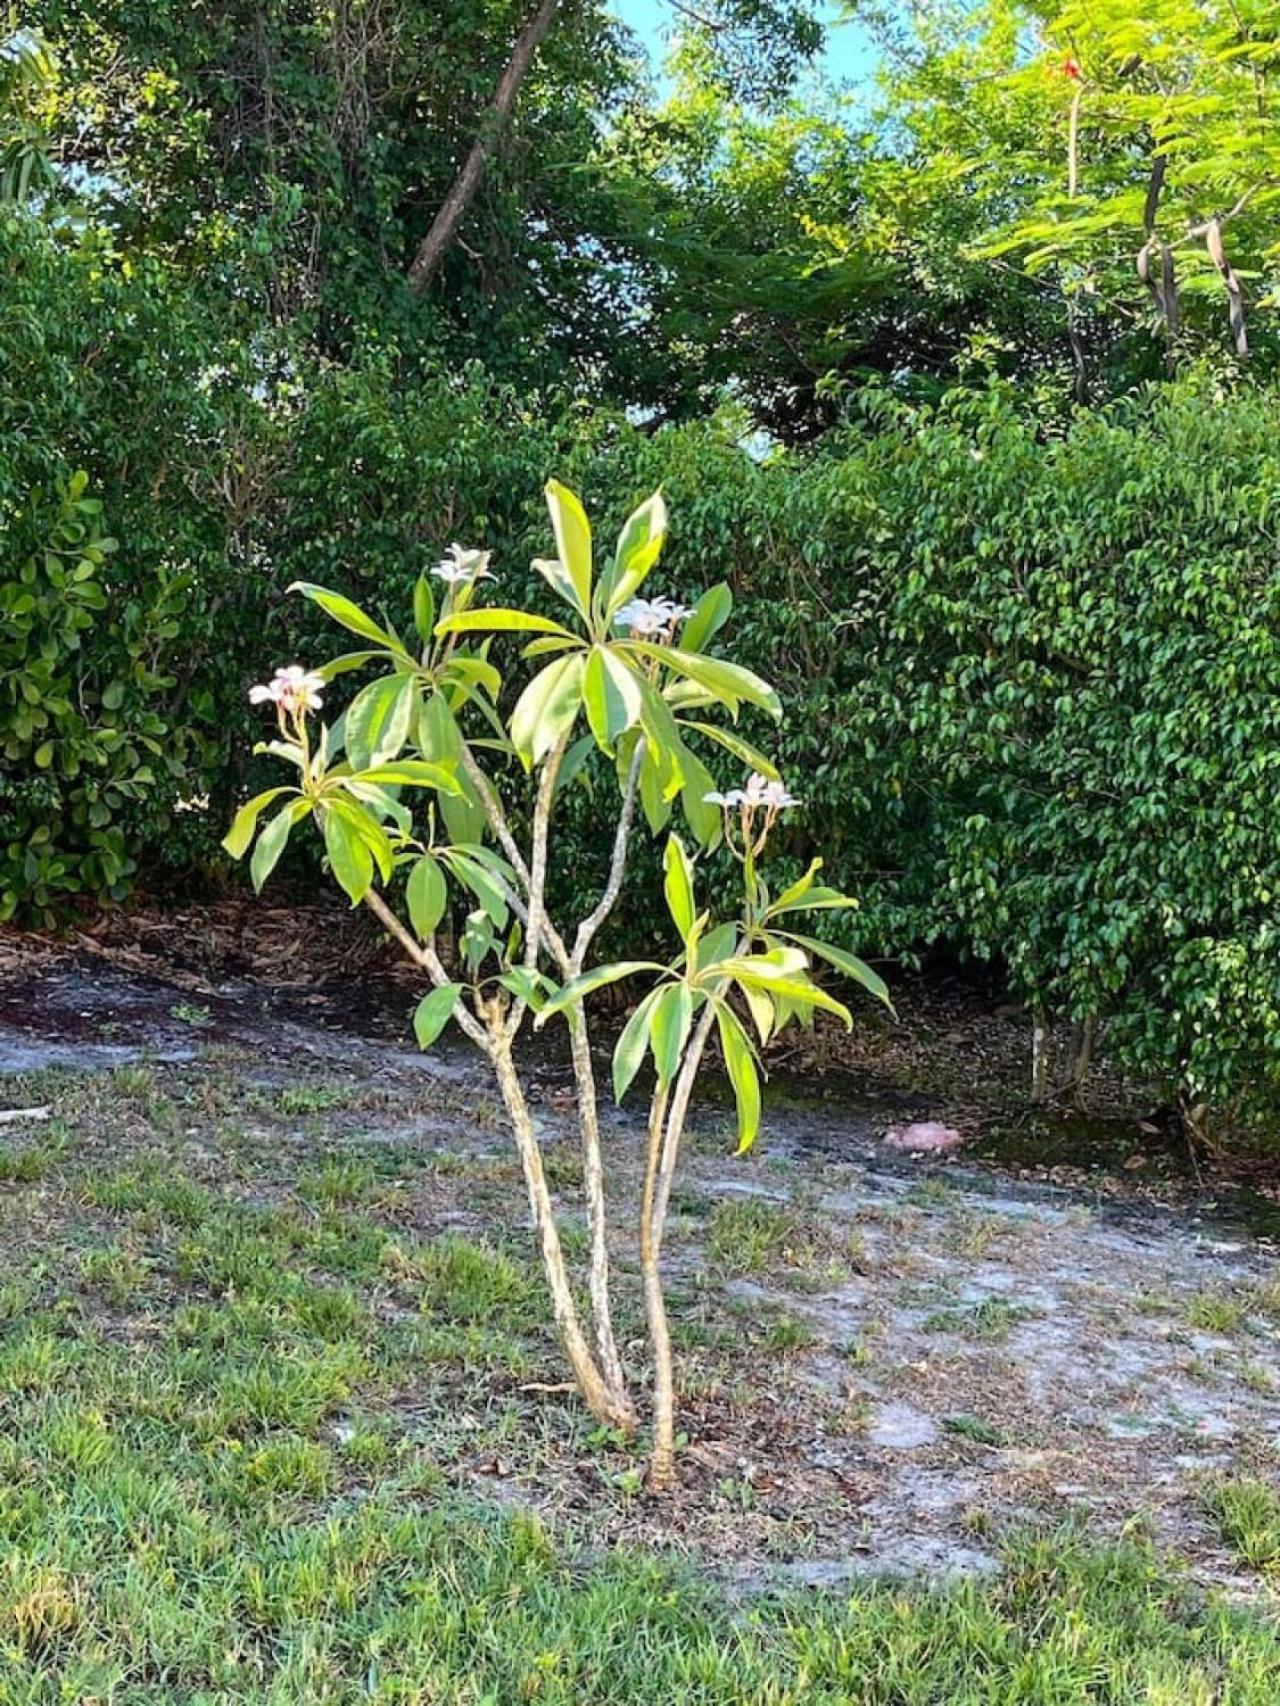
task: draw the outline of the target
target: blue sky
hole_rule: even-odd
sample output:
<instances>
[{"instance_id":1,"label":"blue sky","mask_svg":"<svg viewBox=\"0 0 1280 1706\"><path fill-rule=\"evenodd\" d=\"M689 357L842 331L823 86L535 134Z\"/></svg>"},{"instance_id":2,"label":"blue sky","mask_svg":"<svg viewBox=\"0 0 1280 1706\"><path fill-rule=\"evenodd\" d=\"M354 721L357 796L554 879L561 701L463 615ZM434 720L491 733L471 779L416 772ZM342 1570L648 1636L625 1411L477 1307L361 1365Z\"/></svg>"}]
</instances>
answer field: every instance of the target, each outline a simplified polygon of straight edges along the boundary
<instances>
[{"instance_id":1,"label":"blue sky","mask_svg":"<svg viewBox=\"0 0 1280 1706\"><path fill-rule=\"evenodd\" d=\"M835 23L836 8L828 5L825 9L830 21L827 49L823 61L825 71L836 79L860 82L865 80L875 66L875 52L864 30L857 23ZM680 15L666 0L611 0L612 10L629 24L646 44L656 68L661 62L672 32L679 27Z\"/></svg>"}]
</instances>

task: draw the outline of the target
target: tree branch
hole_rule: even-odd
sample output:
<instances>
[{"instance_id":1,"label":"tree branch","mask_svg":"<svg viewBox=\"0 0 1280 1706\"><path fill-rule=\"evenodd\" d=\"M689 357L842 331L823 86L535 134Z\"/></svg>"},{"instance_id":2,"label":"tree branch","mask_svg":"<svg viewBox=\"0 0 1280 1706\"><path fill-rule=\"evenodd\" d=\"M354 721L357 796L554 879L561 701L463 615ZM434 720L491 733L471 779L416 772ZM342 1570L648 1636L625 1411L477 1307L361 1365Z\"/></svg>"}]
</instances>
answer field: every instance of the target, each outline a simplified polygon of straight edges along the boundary
<instances>
[{"instance_id":1,"label":"tree branch","mask_svg":"<svg viewBox=\"0 0 1280 1706\"><path fill-rule=\"evenodd\" d=\"M508 123L520 88L525 80L539 46L555 16L560 0L543 0L521 30L465 162L438 211L408 270L408 285L416 295L425 292L438 271L477 192L489 158Z\"/></svg>"}]
</instances>

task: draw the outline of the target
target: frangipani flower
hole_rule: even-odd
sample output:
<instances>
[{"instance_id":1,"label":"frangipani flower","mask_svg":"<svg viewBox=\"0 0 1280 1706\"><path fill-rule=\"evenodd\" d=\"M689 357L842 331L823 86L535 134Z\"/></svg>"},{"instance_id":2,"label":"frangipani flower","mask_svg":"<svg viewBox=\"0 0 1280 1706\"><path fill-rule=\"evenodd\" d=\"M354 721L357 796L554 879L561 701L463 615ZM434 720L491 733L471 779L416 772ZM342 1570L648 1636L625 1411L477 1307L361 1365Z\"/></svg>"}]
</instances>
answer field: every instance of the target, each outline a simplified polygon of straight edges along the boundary
<instances>
[{"instance_id":1,"label":"frangipani flower","mask_svg":"<svg viewBox=\"0 0 1280 1706\"><path fill-rule=\"evenodd\" d=\"M742 808L751 811L762 809L774 813L803 803L792 795L781 780L772 780L759 773L752 773L743 789L737 789L726 792L710 792L704 796L704 801L728 809Z\"/></svg>"},{"instance_id":2,"label":"frangipani flower","mask_svg":"<svg viewBox=\"0 0 1280 1706\"><path fill-rule=\"evenodd\" d=\"M616 625L630 630L633 636L644 639L663 639L670 635L678 623L687 619L693 614L693 609L661 596L653 599L633 599L620 609L615 618Z\"/></svg>"},{"instance_id":3,"label":"frangipani flower","mask_svg":"<svg viewBox=\"0 0 1280 1706\"><path fill-rule=\"evenodd\" d=\"M320 673L307 671L300 665L278 668L270 684L256 685L249 690L250 703L275 703L285 714L294 715L320 709L322 705L321 693L325 686L325 678Z\"/></svg>"},{"instance_id":4,"label":"frangipani flower","mask_svg":"<svg viewBox=\"0 0 1280 1706\"><path fill-rule=\"evenodd\" d=\"M492 552L475 549L466 549L454 542L449 548L449 555L432 570L433 575L450 585L469 584L484 578L496 579L488 567Z\"/></svg>"}]
</instances>

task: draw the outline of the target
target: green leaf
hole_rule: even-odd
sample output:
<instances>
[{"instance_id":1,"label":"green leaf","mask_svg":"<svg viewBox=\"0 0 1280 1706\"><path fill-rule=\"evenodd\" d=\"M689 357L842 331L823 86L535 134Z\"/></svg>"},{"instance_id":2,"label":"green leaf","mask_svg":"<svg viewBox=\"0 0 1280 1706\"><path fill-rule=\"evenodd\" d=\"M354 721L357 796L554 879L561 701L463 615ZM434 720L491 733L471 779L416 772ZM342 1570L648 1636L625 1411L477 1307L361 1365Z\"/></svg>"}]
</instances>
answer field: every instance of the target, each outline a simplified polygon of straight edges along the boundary
<instances>
[{"instance_id":1,"label":"green leaf","mask_svg":"<svg viewBox=\"0 0 1280 1706\"><path fill-rule=\"evenodd\" d=\"M442 764L411 759L399 759L392 763L379 764L357 773L358 779L371 784L428 787L449 794L459 794L461 790L457 777Z\"/></svg>"},{"instance_id":2,"label":"green leaf","mask_svg":"<svg viewBox=\"0 0 1280 1706\"><path fill-rule=\"evenodd\" d=\"M449 983L433 990L419 1001L414 1013L413 1026L418 1046L424 1050L429 1049L437 1039L452 1016L463 992L463 985Z\"/></svg>"},{"instance_id":3,"label":"green leaf","mask_svg":"<svg viewBox=\"0 0 1280 1706\"><path fill-rule=\"evenodd\" d=\"M701 972L713 967L726 958L734 955L738 942L738 926L732 923L724 923L712 930L698 942L695 960L695 970Z\"/></svg>"},{"instance_id":4,"label":"green leaf","mask_svg":"<svg viewBox=\"0 0 1280 1706\"><path fill-rule=\"evenodd\" d=\"M435 622L435 599L428 575L423 572L415 584L413 599L413 608L415 628L424 645L429 645L432 639Z\"/></svg>"},{"instance_id":5,"label":"green leaf","mask_svg":"<svg viewBox=\"0 0 1280 1706\"><path fill-rule=\"evenodd\" d=\"M818 872L823 866L824 861L819 857L813 859L806 873L789 886L769 909L769 913L785 910L797 903L812 890Z\"/></svg>"},{"instance_id":6,"label":"green leaf","mask_svg":"<svg viewBox=\"0 0 1280 1706\"><path fill-rule=\"evenodd\" d=\"M447 882L437 860L430 855L424 855L416 861L411 870L406 887L406 900L412 925L419 938L425 941L434 935L447 905Z\"/></svg>"},{"instance_id":7,"label":"green leaf","mask_svg":"<svg viewBox=\"0 0 1280 1706\"><path fill-rule=\"evenodd\" d=\"M668 968L654 962L642 961L625 961L600 966L580 975L561 987L537 1016L535 1024L539 1029L546 1019L578 1003L597 990L643 971L662 973Z\"/></svg>"},{"instance_id":8,"label":"green leaf","mask_svg":"<svg viewBox=\"0 0 1280 1706\"><path fill-rule=\"evenodd\" d=\"M295 807L293 803L282 808L264 827L259 837L250 862L250 874L255 893L260 891L281 857L295 821Z\"/></svg>"},{"instance_id":9,"label":"green leaf","mask_svg":"<svg viewBox=\"0 0 1280 1706\"><path fill-rule=\"evenodd\" d=\"M572 641L578 638L561 624L533 612L501 607L482 607L452 614L442 619L436 626L436 634L440 636L479 632L529 632L555 635Z\"/></svg>"},{"instance_id":10,"label":"green leaf","mask_svg":"<svg viewBox=\"0 0 1280 1706\"><path fill-rule=\"evenodd\" d=\"M683 782L681 759L684 750L677 725L668 705L648 682L641 682L642 702L641 722L648 744L648 759L652 760L664 800L669 802L679 792Z\"/></svg>"},{"instance_id":11,"label":"green leaf","mask_svg":"<svg viewBox=\"0 0 1280 1706\"><path fill-rule=\"evenodd\" d=\"M300 592L341 625L364 638L399 654L401 649L395 639L376 623L357 605L342 595L312 583L297 581L287 590Z\"/></svg>"},{"instance_id":12,"label":"green leaf","mask_svg":"<svg viewBox=\"0 0 1280 1706\"><path fill-rule=\"evenodd\" d=\"M682 727L694 730L717 743L734 756L750 771L756 771L772 780L779 780L779 772L773 763L763 752L742 738L734 731L693 719L682 720Z\"/></svg>"},{"instance_id":13,"label":"green leaf","mask_svg":"<svg viewBox=\"0 0 1280 1706\"><path fill-rule=\"evenodd\" d=\"M707 590L696 602L692 615L683 626L681 633L681 646L687 652L700 652L706 644L726 623L732 611L733 599L730 587L725 583L720 583Z\"/></svg>"},{"instance_id":14,"label":"green leaf","mask_svg":"<svg viewBox=\"0 0 1280 1706\"><path fill-rule=\"evenodd\" d=\"M682 745L680 764L682 773L681 804L686 819L699 844L707 849L717 842L723 830L723 820L720 808L707 802L706 794L715 791L715 779L697 757Z\"/></svg>"},{"instance_id":15,"label":"green leaf","mask_svg":"<svg viewBox=\"0 0 1280 1706\"><path fill-rule=\"evenodd\" d=\"M598 745L607 752L611 752L619 736L638 723L642 709L641 685L623 661L607 647L595 646L588 655L583 678L583 700L592 732Z\"/></svg>"},{"instance_id":16,"label":"green leaf","mask_svg":"<svg viewBox=\"0 0 1280 1706\"><path fill-rule=\"evenodd\" d=\"M379 649L363 649L343 654L321 666L317 672L328 682L340 674L350 672L376 660L382 662L386 662L386 651Z\"/></svg>"},{"instance_id":17,"label":"green leaf","mask_svg":"<svg viewBox=\"0 0 1280 1706\"><path fill-rule=\"evenodd\" d=\"M686 1045L692 1020L693 1000L691 990L683 982L668 985L662 989L654 1009L650 1032L650 1043L660 1088L666 1089L675 1077Z\"/></svg>"},{"instance_id":18,"label":"green leaf","mask_svg":"<svg viewBox=\"0 0 1280 1706\"><path fill-rule=\"evenodd\" d=\"M353 768L359 771L394 758L399 754L408 738L414 709L418 695L418 683L414 676L402 673L380 679L363 688L352 701L346 712L344 730L345 746Z\"/></svg>"},{"instance_id":19,"label":"green leaf","mask_svg":"<svg viewBox=\"0 0 1280 1706\"><path fill-rule=\"evenodd\" d=\"M678 837L673 835L668 838L664 854L664 892L669 911L682 940L687 940L692 931L696 915L692 866Z\"/></svg>"},{"instance_id":20,"label":"green leaf","mask_svg":"<svg viewBox=\"0 0 1280 1706\"><path fill-rule=\"evenodd\" d=\"M239 809L227 834L223 839L222 846L233 859L242 858L251 843L260 813L277 798L296 791L286 786L277 786L261 792Z\"/></svg>"},{"instance_id":21,"label":"green leaf","mask_svg":"<svg viewBox=\"0 0 1280 1706\"><path fill-rule=\"evenodd\" d=\"M505 929L509 916L509 907L501 884L482 862L472 855L455 848L442 849L441 856L449 865L458 879L475 895L486 915L498 930Z\"/></svg>"},{"instance_id":22,"label":"green leaf","mask_svg":"<svg viewBox=\"0 0 1280 1706\"><path fill-rule=\"evenodd\" d=\"M583 654L577 653L570 657L558 659L548 665L526 686L511 714L510 731L513 744L528 768L538 763L571 728L582 702Z\"/></svg>"},{"instance_id":23,"label":"green leaf","mask_svg":"<svg viewBox=\"0 0 1280 1706\"><path fill-rule=\"evenodd\" d=\"M612 566L602 577L596 596L596 602L606 623L610 622L618 610L637 592L661 554L667 531L668 517L663 493L659 490L633 511L620 533Z\"/></svg>"},{"instance_id":24,"label":"green leaf","mask_svg":"<svg viewBox=\"0 0 1280 1706\"><path fill-rule=\"evenodd\" d=\"M418 719L416 737L418 745L428 760L454 769L459 793L441 795L440 807L449 835L455 842L477 841L484 834L485 814L474 784L462 768L462 739L456 720L443 694L434 694L426 702Z\"/></svg>"},{"instance_id":25,"label":"green leaf","mask_svg":"<svg viewBox=\"0 0 1280 1706\"><path fill-rule=\"evenodd\" d=\"M716 1018L726 1066L734 1092L738 1115L738 1155L748 1153L759 1133L761 1114L761 1099L759 1079L753 1048L740 1022L725 1002L719 1002L716 1008Z\"/></svg>"},{"instance_id":26,"label":"green leaf","mask_svg":"<svg viewBox=\"0 0 1280 1706\"><path fill-rule=\"evenodd\" d=\"M681 648L652 645L646 642L628 641L628 647L671 670L694 681L727 707L735 716L741 701L755 705L777 720L782 717L781 702L775 690L751 671L727 661L690 653Z\"/></svg>"},{"instance_id":27,"label":"green leaf","mask_svg":"<svg viewBox=\"0 0 1280 1706\"><path fill-rule=\"evenodd\" d=\"M649 1033L655 1007L667 986L661 985L648 993L639 1004L624 1028L615 1047L612 1063L612 1076L615 1101L620 1104L634 1079L649 1043Z\"/></svg>"},{"instance_id":28,"label":"green leaf","mask_svg":"<svg viewBox=\"0 0 1280 1706\"><path fill-rule=\"evenodd\" d=\"M553 478L547 483L545 494L555 536L559 563L567 579L570 598L580 615L586 618L590 610L592 578L592 543L590 526L584 508L576 495ZM556 588L563 596L565 589L562 584Z\"/></svg>"},{"instance_id":29,"label":"green leaf","mask_svg":"<svg viewBox=\"0 0 1280 1706\"><path fill-rule=\"evenodd\" d=\"M857 956L848 951L817 939L791 932L783 932L787 940L796 944L812 955L821 958L865 989L893 1011L893 1006L887 984Z\"/></svg>"},{"instance_id":30,"label":"green leaf","mask_svg":"<svg viewBox=\"0 0 1280 1706\"><path fill-rule=\"evenodd\" d=\"M333 875L355 906L361 902L371 886L373 873L373 856L369 845L347 816L338 809L335 801L326 811L324 817L324 839Z\"/></svg>"}]
</instances>

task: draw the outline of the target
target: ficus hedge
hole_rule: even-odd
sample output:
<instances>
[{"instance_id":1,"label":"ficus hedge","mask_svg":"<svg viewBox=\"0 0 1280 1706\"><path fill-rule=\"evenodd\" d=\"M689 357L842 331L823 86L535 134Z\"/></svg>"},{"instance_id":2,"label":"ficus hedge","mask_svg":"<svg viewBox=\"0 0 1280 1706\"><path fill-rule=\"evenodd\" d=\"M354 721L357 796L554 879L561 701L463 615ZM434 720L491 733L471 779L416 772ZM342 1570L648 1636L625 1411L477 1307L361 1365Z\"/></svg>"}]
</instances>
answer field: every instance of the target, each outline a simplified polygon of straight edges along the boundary
<instances>
[{"instance_id":1,"label":"ficus hedge","mask_svg":"<svg viewBox=\"0 0 1280 1706\"><path fill-rule=\"evenodd\" d=\"M41 395L38 475L86 467L134 583L188 573L171 732L180 773L156 781L147 811L130 816L130 851L173 854L175 820L184 826L183 858L207 857L231 798L253 782L239 770L253 647L281 658L312 656L320 619L283 596L292 580L344 585L366 606L404 617L419 573L454 541L496 552L504 601L536 603L544 595L527 563L543 549L538 490L550 473L593 495L593 523L608 532L661 483L674 518L659 592L726 580L734 590L736 655L777 686L788 714L772 750L807 802L786 837L796 865L820 844L835 882L863 898L858 914L831 923L845 946L870 955L906 955L932 945L999 964L1030 1006L1103 1022L1103 1047L1194 1104L1266 1117L1280 1083L1279 959L1272 917L1280 882L1269 773L1280 761L1277 715L1277 394L1189 379L1061 426L1040 420L1003 389L955 394L931 411L870 393L857 420L806 455L747 453L730 418L652 431L574 403L516 395L475 368L444 377L389 354L340 369L294 371L279 394L238 379L236 345L219 365L196 315L132 282L70 284L58 275L65 311L52 349L5 329L23 360L0 374L0 417L17 423ZM554 872L557 883L593 887L608 859L589 767L564 816L579 852ZM614 915L608 952L644 951L653 909L643 901ZM171 816L177 797L211 800L208 815ZM181 342L186 362L154 355L163 338ZM33 292L53 282L9 263Z\"/></svg>"}]
</instances>

